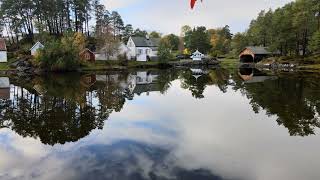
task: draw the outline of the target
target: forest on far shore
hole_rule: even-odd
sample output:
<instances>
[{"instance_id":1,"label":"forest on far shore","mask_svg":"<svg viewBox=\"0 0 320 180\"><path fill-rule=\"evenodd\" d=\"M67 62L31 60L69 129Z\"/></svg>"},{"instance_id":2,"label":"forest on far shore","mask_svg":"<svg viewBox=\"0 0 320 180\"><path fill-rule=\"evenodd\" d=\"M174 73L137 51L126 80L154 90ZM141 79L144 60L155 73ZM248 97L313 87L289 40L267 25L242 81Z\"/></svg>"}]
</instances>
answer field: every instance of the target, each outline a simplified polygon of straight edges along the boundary
<instances>
[{"instance_id":1,"label":"forest on far shore","mask_svg":"<svg viewBox=\"0 0 320 180\"><path fill-rule=\"evenodd\" d=\"M276 52L280 52L282 56L308 56L320 53L320 0L297 0L277 9L262 10L255 19L252 20L248 29L244 32L233 34L231 33L228 25L221 28L214 28L183 26L179 35L172 34L164 35L159 32L148 32L144 30L136 29L130 24L125 24L119 13L115 11L110 12L99 0L2 0L0 4L0 32L4 31L8 38L10 47L14 47L13 50L20 49L28 49L30 44L40 40L48 42L53 38L60 38L67 34L73 33L82 34L85 38L85 46L93 50L109 47L113 48L112 42L122 42L126 43L130 36L144 36L149 35L155 38L162 38L165 49L182 53L189 53L196 49L212 56L236 56L247 46L261 46L268 47L270 51ZM29 42L28 47L23 47L23 42ZM89 25L91 20L95 20L94 26Z\"/></svg>"}]
</instances>

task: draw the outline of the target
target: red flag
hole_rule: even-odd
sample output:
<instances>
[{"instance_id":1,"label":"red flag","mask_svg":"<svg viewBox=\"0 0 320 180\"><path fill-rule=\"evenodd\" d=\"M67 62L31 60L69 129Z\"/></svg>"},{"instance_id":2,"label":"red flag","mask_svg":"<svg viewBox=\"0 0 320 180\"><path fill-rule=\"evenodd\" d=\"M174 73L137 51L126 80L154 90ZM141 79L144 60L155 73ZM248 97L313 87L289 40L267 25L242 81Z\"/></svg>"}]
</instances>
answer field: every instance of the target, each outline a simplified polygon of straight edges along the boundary
<instances>
[{"instance_id":1,"label":"red flag","mask_svg":"<svg viewBox=\"0 0 320 180\"><path fill-rule=\"evenodd\" d=\"M190 4L192 9L193 9L197 0L191 0ZM201 1L202 3L202 0Z\"/></svg>"},{"instance_id":2,"label":"red flag","mask_svg":"<svg viewBox=\"0 0 320 180\"><path fill-rule=\"evenodd\" d=\"M191 0L191 3L190 4L192 9L193 9L197 0Z\"/></svg>"}]
</instances>

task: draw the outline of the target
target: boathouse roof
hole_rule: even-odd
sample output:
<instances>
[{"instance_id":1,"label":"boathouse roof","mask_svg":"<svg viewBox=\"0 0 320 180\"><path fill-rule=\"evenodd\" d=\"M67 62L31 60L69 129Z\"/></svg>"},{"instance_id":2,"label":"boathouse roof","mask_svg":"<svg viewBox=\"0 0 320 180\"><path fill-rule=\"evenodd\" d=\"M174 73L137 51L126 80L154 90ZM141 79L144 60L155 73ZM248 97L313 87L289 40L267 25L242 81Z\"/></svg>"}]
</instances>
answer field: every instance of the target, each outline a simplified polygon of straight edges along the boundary
<instances>
[{"instance_id":1,"label":"boathouse roof","mask_svg":"<svg viewBox=\"0 0 320 180\"><path fill-rule=\"evenodd\" d=\"M269 52L267 47L255 46L249 46L244 49L244 50L248 49L249 50L254 54L263 55L272 54L270 51Z\"/></svg>"}]
</instances>

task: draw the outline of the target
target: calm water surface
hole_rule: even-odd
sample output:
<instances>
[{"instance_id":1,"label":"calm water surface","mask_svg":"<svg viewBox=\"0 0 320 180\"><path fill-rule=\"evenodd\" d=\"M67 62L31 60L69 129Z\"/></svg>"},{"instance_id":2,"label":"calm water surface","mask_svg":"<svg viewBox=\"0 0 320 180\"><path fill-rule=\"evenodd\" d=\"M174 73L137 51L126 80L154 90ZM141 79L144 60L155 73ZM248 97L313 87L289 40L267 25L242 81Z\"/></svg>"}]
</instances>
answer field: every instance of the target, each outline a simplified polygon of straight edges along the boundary
<instances>
[{"instance_id":1,"label":"calm water surface","mask_svg":"<svg viewBox=\"0 0 320 180\"><path fill-rule=\"evenodd\" d=\"M179 71L167 70L124 72L110 72L98 74L86 74L48 75L47 77L1 78L0 101L0 179L9 180L17 179L56 180L89 180L111 179L116 180L177 180L217 180L224 179L247 180L264 180L279 179L283 180L320 179L320 134L319 130L320 124L320 74L296 72L267 72L251 69L228 70L220 68L211 70L197 69ZM4 86L10 80L10 86Z\"/></svg>"}]
</instances>

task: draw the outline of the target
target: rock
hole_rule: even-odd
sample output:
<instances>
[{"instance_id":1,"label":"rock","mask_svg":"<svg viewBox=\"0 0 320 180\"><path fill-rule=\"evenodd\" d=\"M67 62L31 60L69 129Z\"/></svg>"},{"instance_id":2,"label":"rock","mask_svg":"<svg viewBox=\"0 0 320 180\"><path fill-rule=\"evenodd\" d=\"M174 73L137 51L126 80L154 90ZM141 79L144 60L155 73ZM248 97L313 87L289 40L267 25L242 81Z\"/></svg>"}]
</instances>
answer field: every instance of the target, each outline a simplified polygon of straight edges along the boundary
<instances>
[{"instance_id":1,"label":"rock","mask_svg":"<svg viewBox=\"0 0 320 180\"><path fill-rule=\"evenodd\" d=\"M34 69L33 72L33 73L37 75L41 75L45 73L45 71L41 69L37 68L38 69Z\"/></svg>"},{"instance_id":2,"label":"rock","mask_svg":"<svg viewBox=\"0 0 320 180\"><path fill-rule=\"evenodd\" d=\"M9 65L11 68L15 68L21 64L22 62L22 60L18 60L14 62Z\"/></svg>"}]
</instances>

